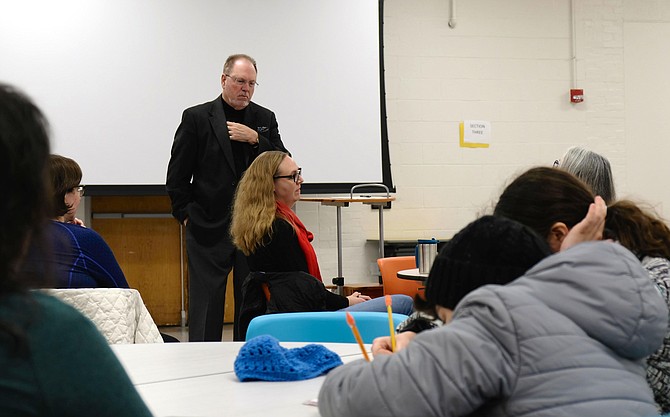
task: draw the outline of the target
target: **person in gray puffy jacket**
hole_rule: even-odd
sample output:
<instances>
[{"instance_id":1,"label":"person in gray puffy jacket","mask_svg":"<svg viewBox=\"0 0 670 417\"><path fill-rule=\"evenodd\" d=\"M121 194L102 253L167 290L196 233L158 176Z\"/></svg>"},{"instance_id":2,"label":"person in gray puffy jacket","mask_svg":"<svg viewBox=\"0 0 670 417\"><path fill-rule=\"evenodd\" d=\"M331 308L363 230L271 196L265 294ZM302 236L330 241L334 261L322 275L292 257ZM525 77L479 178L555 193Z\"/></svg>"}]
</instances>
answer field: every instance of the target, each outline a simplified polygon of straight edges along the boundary
<instances>
[{"instance_id":1,"label":"person in gray puffy jacket","mask_svg":"<svg viewBox=\"0 0 670 417\"><path fill-rule=\"evenodd\" d=\"M645 358L659 347L667 330L668 311L665 303L635 256L622 246L611 242L587 242L574 245L541 261L520 278L505 286L487 285L467 294L452 312L443 306L449 304L449 291L459 286L458 280L487 272L476 265L467 265L467 259L454 248L453 259L461 255L460 265L439 275L432 270L427 283L425 308L431 305L447 325L420 333L403 349L391 355L377 355L371 363L360 360L336 368L328 374L319 394L319 410L322 416L423 416L581 416L650 416L658 414L652 393L645 379Z\"/></svg>"}]
</instances>

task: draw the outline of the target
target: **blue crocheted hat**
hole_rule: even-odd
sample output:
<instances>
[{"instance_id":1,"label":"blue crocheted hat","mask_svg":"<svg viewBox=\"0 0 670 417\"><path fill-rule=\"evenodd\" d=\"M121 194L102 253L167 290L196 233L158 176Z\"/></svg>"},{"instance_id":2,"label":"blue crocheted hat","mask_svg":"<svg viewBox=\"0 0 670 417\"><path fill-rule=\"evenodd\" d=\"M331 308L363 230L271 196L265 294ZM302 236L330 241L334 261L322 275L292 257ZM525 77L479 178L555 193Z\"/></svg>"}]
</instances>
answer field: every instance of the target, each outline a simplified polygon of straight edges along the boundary
<instances>
[{"instance_id":1,"label":"blue crocheted hat","mask_svg":"<svg viewBox=\"0 0 670 417\"><path fill-rule=\"evenodd\" d=\"M276 338L268 335L263 335L252 338L244 344L235 360L234 369L237 376L242 382L255 380L276 381L291 381L308 379L316 377L342 364L341 358L335 353L321 345L311 344L298 348L288 349L281 346Z\"/></svg>"}]
</instances>

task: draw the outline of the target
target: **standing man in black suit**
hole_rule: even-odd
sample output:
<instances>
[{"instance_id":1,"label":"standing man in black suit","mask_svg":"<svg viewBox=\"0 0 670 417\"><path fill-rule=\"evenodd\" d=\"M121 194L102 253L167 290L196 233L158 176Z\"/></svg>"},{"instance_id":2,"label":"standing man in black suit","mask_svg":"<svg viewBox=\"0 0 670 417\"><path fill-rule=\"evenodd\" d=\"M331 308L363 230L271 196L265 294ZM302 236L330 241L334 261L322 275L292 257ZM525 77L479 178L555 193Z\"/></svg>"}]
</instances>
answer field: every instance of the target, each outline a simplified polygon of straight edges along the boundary
<instances>
[{"instance_id":1,"label":"standing man in black suit","mask_svg":"<svg viewBox=\"0 0 670 417\"><path fill-rule=\"evenodd\" d=\"M172 214L186 229L186 244L188 259L189 287L189 341L221 341L222 335L225 295L228 274L233 268L235 305L234 339L239 341L238 320L242 283L248 272L245 256L231 244L229 231L232 202L238 181L256 156L267 150L280 150L288 153L282 142L275 113L250 101L258 83L256 61L248 55L238 54L227 57L221 77L222 94L214 100L186 109L176 132L167 171L166 188L172 203Z\"/></svg>"}]
</instances>

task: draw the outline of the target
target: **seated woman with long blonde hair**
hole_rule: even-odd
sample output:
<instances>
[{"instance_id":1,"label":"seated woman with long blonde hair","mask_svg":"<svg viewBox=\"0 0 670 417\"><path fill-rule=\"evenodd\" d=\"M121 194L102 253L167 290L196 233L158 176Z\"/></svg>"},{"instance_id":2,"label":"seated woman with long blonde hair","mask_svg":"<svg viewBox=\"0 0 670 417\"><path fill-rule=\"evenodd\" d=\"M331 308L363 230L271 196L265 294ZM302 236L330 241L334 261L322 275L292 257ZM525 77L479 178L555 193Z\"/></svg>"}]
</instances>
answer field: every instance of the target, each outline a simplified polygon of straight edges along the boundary
<instances>
[{"instance_id":1,"label":"seated woman with long blonde hair","mask_svg":"<svg viewBox=\"0 0 670 417\"><path fill-rule=\"evenodd\" d=\"M291 208L300 198L300 189L303 182L301 170L293 159L286 153L277 151L268 151L257 157L245 173L238 186L234 203L231 230L232 242L246 255L250 271L243 287L243 300L240 315L240 331L244 336L249 321L254 317L269 312L313 311L325 310L332 311L343 309L361 311L386 311L384 298L374 299L356 292L347 297L331 293L323 285L316 254L311 244L313 237ZM393 312L405 314L411 314L413 302L410 296L393 295Z\"/></svg>"}]
</instances>

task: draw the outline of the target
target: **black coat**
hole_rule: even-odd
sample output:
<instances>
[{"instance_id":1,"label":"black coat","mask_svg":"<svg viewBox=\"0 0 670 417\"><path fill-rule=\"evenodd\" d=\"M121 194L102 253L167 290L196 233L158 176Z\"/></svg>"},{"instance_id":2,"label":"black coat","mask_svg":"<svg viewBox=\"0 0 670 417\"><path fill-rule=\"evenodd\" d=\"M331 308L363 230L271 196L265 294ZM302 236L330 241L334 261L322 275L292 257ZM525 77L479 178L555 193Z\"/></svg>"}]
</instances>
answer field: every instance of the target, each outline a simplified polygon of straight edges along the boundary
<instances>
[{"instance_id":1,"label":"black coat","mask_svg":"<svg viewBox=\"0 0 670 417\"><path fill-rule=\"evenodd\" d=\"M245 338L248 325L253 318L264 314L274 313L320 311L334 311L348 306L348 300L344 297L332 293L325 288L324 284L313 276L303 271L293 271L289 272L251 272L245 280L242 287L243 297L240 315L240 337ZM267 285L270 295L270 300L266 299L263 289L263 284Z\"/></svg>"},{"instance_id":2,"label":"black coat","mask_svg":"<svg viewBox=\"0 0 670 417\"><path fill-rule=\"evenodd\" d=\"M231 142L228 132L222 99L219 95L215 100L186 109L183 113L181 122L176 132L167 171L166 188L172 202L172 214L181 223L188 217L190 230L195 239L205 245L209 241L229 240L229 229L233 197L237 184L242 172L236 172ZM269 150L278 150L288 152L282 143L275 114L270 110L251 102L246 109L243 124L259 132L259 142L257 147L249 146L247 167L259 153Z\"/></svg>"}]
</instances>

